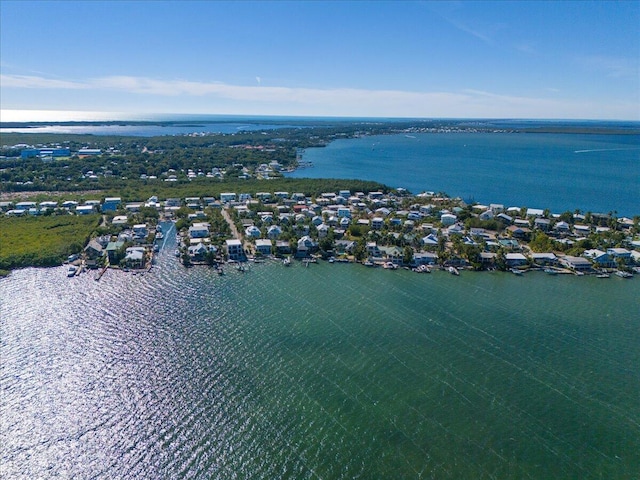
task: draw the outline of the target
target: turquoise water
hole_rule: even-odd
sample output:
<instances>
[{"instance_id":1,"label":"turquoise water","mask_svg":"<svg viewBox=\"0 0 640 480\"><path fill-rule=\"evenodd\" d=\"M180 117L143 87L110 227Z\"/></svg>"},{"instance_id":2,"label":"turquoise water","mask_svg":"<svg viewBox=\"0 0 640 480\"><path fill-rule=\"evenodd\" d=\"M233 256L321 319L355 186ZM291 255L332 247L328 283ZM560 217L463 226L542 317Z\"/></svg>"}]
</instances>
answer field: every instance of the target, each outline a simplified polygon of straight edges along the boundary
<instances>
[{"instance_id":1,"label":"turquoise water","mask_svg":"<svg viewBox=\"0 0 640 480\"><path fill-rule=\"evenodd\" d=\"M268 479L435 478L565 479L636 478L640 468L640 320L638 280L607 279L528 273L521 277L500 273L463 273L459 278L440 271L427 275L339 264L295 265L258 264L244 274L229 268L223 277L204 266L185 270L170 253L173 245L167 245L153 271L142 276L110 271L97 283L90 274L67 280L64 268L19 270L0 281L1 415L0 472L4 478L235 478Z\"/></svg>"},{"instance_id":2,"label":"turquoise water","mask_svg":"<svg viewBox=\"0 0 640 480\"><path fill-rule=\"evenodd\" d=\"M415 193L426 191L442 192L483 203L499 203L511 206L547 209L557 213L577 210L606 213L616 211L618 215L638 215L640 202L640 137L636 135L529 134L484 133L422 134L379 136L335 141L324 148L307 149L302 160L313 162L313 167L301 169L290 175L295 177L330 178L355 178L380 181L392 187L404 187Z\"/></svg>"}]
</instances>

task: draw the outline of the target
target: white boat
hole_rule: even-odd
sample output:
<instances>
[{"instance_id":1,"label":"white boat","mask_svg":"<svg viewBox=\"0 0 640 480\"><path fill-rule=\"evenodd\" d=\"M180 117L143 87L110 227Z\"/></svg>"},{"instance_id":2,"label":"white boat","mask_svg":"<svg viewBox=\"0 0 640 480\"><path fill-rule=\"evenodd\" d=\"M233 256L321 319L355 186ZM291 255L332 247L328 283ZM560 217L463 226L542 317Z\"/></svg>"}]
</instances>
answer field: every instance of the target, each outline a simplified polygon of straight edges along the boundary
<instances>
[{"instance_id":1,"label":"white boat","mask_svg":"<svg viewBox=\"0 0 640 480\"><path fill-rule=\"evenodd\" d=\"M610 275L607 273L601 273L597 275L596 274L596 278L610 278Z\"/></svg>"},{"instance_id":2,"label":"white boat","mask_svg":"<svg viewBox=\"0 0 640 480\"><path fill-rule=\"evenodd\" d=\"M621 278L630 278L634 275L630 273L625 271L624 271L619 270L615 272L615 276L616 275Z\"/></svg>"},{"instance_id":3,"label":"white boat","mask_svg":"<svg viewBox=\"0 0 640 480\"><path fill-rule=\"evenodd\" d=\"M454 275L458 276L460 274L457 268L453 267L454 266L449 266L448 268L448 272Z\"/></svg>"},{"instance_id":4,"label":"white boat","mask_svg":"<svg viewBox=\"0 0 640 480\"><path fill-rule=\"evenodd\" d=\"M551 275L557 275L558 273L558 271L552 268L545 268L543 272Z\"/></svg>"},{"instance_id":5,"label":"white boat","mask_svg":"<svg viewBox=\"0 0 640 480\"><path fill-rule=\"evenodd\" d=\"M513 268L510 270L513 274L518 275L523 275L523 271L519 270L515 268Z\"/></svg>"},{"instance_id":6,"label":"white boat","mask_svg":"<svg viewBox=\"0 0 640 480\"><path fill-rule=\"evenodd\" d=\"M77 271L78 270L76 266L70 265L72 266L69 266L67 274L67 277L73 277L76 275Z\"/></svg>"},{"instance_id":7,"label":"white boat","mask_svg":"<svg viewBox=\"0 0 640 480\"><path fill-rule=\"evenodd\" d=\"M289 266L291 263L291 261L290 257L285 257L282 262L284 266Z\"/></svg>"},{"instance_id":8,"label":"white boat","mask_svg":"<svg viewBox=\"0 0 640 480\"><path fill-rule=\"evenodd\" d=\"M386 269L390 269L394 270L398 268L394 263L390 262L387 262L383 264L383 268Z\"/></svg>"}]
</instances>

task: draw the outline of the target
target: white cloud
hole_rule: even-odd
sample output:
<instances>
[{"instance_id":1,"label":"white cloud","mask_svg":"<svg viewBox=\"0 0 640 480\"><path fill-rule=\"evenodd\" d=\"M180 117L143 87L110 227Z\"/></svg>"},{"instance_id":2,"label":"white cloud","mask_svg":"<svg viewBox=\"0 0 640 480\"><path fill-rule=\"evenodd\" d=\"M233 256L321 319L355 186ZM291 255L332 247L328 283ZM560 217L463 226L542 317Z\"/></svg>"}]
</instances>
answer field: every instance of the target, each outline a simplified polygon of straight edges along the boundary
<instances>
[{"instance_id":1,"label":"white cloud","mask_svg":"<svg viewBox=\"0 0 640 480\"><path fill-rule=\"evenodd\" d=\"M82 90L103 99L103 105L92 104L92 110L129 109L133 113L140 105L153 103L163 107L155 113L210 113L284 115L390 117L451 117L488 118L563 118L638 119L638 111L633 102L601 103L590 99L570 101L554 95L550 98L516 96L471 89L458 92L424 92L393 90L370 90L349 88L327 89L278 87L258 85L231 85L218 82L197 82L186 80L165 80L128 76L114 76L76 81L51 79L33 76L1 75L2 99L9 98L11 89L58 90L70 92L65 104L70 110L83 108L79 94ZM33 108L37 109L56 108L48 105L18 105L2 100L8 109Z\"/></svg>"},{"instance_id":2,"label":"white cloud","mask_svg":"<svg viewBox=\"0 0 640 480\"><path fill-rule=\"evenodd\" d=\"M79 89L90 88L87 84L79 82L47 78L38 76L16 75L10 75L0 74L0 85L1 89L8 88L45 89Z\"/></svg>"}]
</instances>

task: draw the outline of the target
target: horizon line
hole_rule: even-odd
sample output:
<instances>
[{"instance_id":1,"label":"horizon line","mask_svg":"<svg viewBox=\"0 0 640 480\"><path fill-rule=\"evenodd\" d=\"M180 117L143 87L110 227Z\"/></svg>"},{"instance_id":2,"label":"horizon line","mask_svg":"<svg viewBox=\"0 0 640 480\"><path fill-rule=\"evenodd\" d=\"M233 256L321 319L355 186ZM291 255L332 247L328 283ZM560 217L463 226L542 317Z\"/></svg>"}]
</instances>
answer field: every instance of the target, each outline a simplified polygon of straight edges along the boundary
<instances>
[{"instance_id":1,"label":"horizon line","mask_svg":"<svg viewBox=\"0 0 640 480\"><path fill-rule=\"evenodd\" d=\"M9 123L13 124L20 123L65 123L74 122L78 123L99 122L147 122L172 121L171 117L187 117L184 119L194 119L205 120L197 117L231 117L240 119L261 118L345 120L384 120L431 121L435 120L456 121L528 121L551 122L596 122L609 123L624 122L640 124L640 120L623 118L617 119L556 117L496 117L474 116L464 117L457 116L447 117L438 116L430 117L394 116L322 115L253 114L225 113L195 113L173 112L148 112L140 113L116 111L62 110L8 109L0 109L0 126ZM161 121L160 117L165 117Z\"/></svg>"}]
</instances>

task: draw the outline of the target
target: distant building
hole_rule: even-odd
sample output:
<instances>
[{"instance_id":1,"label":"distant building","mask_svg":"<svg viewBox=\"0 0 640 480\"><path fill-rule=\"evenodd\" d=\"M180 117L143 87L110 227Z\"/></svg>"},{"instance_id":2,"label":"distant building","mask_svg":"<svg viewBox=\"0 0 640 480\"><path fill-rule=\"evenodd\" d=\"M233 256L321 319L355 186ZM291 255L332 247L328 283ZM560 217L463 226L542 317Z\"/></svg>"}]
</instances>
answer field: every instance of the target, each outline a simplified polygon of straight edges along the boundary
<instances>
[{"instance_id":1,"label":"distant building","mask_svg":"<svg viewBox=\"0 0 640 480\"><path fill-rule=\"evenodd\" d=\"M104 201L101 208L103 212L106 211L116 211L119 206L121 202L121 198L119 197L107 197Z\"/></svg>"},{"instance_id":2,"label":"distant building","mask_svg":"<svg viewBox=\"0 0 640 480\"><path fill-rule=\"evenodd\" d=\"M21 152L21 159L40 157L67 157L71 154L69 148L39 148L37 149L23 149Z\"/></svg>"},{"instance_id":3,"label":"distant building","mask_svg":"<svg viewBox=\"0 0 640 480\"><path fill-rule=\"evenodd\" d=\"M101 155L102 151L99 149L85 148L81 148L83 149L78 150L78 155L81 156L86 156Z\"/></svg>"}]
</instances>

